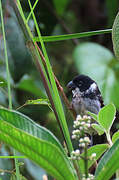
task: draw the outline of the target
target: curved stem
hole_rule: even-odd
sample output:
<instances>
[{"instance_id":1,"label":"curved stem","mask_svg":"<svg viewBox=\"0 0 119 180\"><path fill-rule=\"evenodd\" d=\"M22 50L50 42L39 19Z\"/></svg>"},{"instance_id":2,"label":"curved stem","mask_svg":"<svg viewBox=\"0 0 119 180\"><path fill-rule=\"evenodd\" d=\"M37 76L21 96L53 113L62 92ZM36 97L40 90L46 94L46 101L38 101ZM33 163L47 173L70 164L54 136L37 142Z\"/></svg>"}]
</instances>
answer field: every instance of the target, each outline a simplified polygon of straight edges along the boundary
<instances>
[{"instance_id":1,"label":"curved stem","mask_svg":"<svg viewBox=\"0 0 119 180\"><path fill-rule=\"evenodd\" d=\"M110 132L106 132L106 134L107 140L110 146L114 145L113 144L111 139Z\"/></svg>"}]
</instances>

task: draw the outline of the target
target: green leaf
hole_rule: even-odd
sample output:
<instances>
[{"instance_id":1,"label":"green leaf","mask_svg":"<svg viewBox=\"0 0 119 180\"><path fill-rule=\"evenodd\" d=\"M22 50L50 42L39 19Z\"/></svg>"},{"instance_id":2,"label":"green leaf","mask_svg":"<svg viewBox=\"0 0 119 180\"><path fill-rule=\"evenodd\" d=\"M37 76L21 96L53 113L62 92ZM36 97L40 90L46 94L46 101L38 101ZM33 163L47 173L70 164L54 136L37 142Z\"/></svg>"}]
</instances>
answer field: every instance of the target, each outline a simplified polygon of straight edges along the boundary
<instances>
[{"instance_id":1,"label":"green leaf","mask_svg":"<svg viewBox=\"0 0 119 180\"><path fill-rule=\"evenodd\" d=\"M2 80L0 83L0 87L4 86L4 82Z\"/></svg>"},{"instance_id":2,"label":"green leaf","mask_svg":"<svg viewBox=\"0 0 119 180\"><path fill-rule=\"evenodd\" d=\"M118 168L119 170L119 138L108 151L107 151L99 162L98 166L95 173L95 180L109 180L114 173L115 173Z\"/></svg>"},{"instance_id":3,"label":"green leaf","mask_svg":"<svg viewBox=\"0 0 119 180\"><path fill-rule=\"evenodd\" d=\"M49 99L37 99L35 100L27 100L25 103L25 105L47 105L52 111L51 105L49 101Z\"/></svg>"},{"instance_id":4,"label":"green leaf","mask_svg":"<svg viewBox=\"0 0 119 180\"><path fill-rule=\"evenodd\" d=\"M94 128L98 134L99 135L100 135L104 134L104 130L100 125L96 124L91 124L92 128Z\"/></svg>"},{"instance_id":5,"label":"green leaf","mask_svg":"<svg viewBox=\"0 0 119 180\"><path fill-rule=\"evenodd\" d=\"M119 13L118 13L114 21L114 23L112 29L112 35L113 49L114 49L115 55L119 61Z\"/></svg>"},{"instance_id":6,"label":"green leaf","mask_svg":"<svg viewBox=\"0 0 119 180\"><path fill-rule=\"evenodd\" d=\"M109 104L105 106L104 106L100 111L98 115L98 121L99 123L105 130L107 133L109 131L112 125L115 118L116 110L115 106L113 104Z\"/></svg>"},{"instance_id":7,"label":"green leaf","mask_svg":"<svg viewBox=\"0 0 119 180\"><path fill-rule=\"evenodd\" d=\"M91 148L88 149L88 157L92 155L93 153L97 153L96 154L95 160L89 160L88 163L88 170L95 162L96 159L97 161L106 150L107 150L108 146L107 144L99 144L101 145L96 145L91 147ZM82 173L86 173L85 172L84 160L82 159L80 159L78 163L79 163L79 167L80 167ZM84 156L84 153L80 154L83 156Z\"/></svg>"},{"instance_id":8,"label":"green leaf","mask_svg":"<svg viewBox=\"0 0 119 180\"><path fill-rule=\"evenodd\" d=\"M119 131L117 131L117 132L113 134L112 139L113 144L118 138L119 140Z\"/></svg>"},{"instance_id":9,"label":"green leaf","mask_svg":"<svg viewBox=\"0 0 119 180\"><path fill-rule=\"evenodd\" d=\"M31 119L24 115L15 111L10 111L6 109L0 109L0 139L4 142L10 145L25 155L43 168L50 174L57 179L65 180L66 179L75 180L75 171L73 167L71 162L66 155L63 148L59 142L53 134L45 128L34 123Z\"/></svg>"},{"instance_id":10,"label":"green leaf","mask_svg":"<svg viewBox=\"0 0 119 180\"><path fill-rule=\"evenodd\" d=\"M119 94L119 76L115 76L115 69L117 73L118 71L119 73L119 64L115 58L114 60L114 57L111 51L100 45L95 43L91 43L87 42L88 43L82 43L75 48L74 53L74 57L75 63L78 73L83 74L85 74L89 76L96 81L102 93L102 95L104 99L105 104L112 102L119 108L119 100L118 102Z\"/></svg>"}]
</instances>

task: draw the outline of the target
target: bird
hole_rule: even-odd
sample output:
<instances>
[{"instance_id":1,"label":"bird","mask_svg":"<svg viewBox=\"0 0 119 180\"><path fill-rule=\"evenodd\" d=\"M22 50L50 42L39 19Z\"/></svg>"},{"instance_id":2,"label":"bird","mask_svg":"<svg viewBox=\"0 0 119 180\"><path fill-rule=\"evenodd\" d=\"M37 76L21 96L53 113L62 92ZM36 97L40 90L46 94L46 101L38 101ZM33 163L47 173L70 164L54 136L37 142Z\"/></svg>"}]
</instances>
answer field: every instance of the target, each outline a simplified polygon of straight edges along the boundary
<instances>
[{"instance_id":1,"label":"bird","mask_svg":"<svg viewBox=\"0 0 119 180\"><path fill-rule=\"evenodd\" d=\"M96 82L88 76L86 75L81 74L73 78L73 80L68 83L67 86L72 92L72 106L74 109L77 115L79 114L81 115L85 115L87 112L88 111L97 115L98 114L100 110L104 105L103 99L100 91Z\"/></svg>"},{"instance_id":2,"label":"bird","mask_svg":"<svg viewBox=\"0 0 119 180\"><path fill-rule=\"evenodd\" d=\"M80 74L82 75L75 76L72 81L71 81L67 84L67 88L71 91L72 91L72 101L71 105L74 110L75 110L76 114L77 115L81 115L83 118L83 116L88 114L89 116L88 112L94 113L94 114L98 115L98 114L102 107L104 107L104 104L102 96L98 86L96 82L88 76L86 75ZM90 132L87 133L90 134L91 138L91 146L92 144L94 145L98 143L102 143L106 142L106 139L104 133L102 136L98 136L95 130L93 129L91 129Z\"/></svg>"}]
</instances>

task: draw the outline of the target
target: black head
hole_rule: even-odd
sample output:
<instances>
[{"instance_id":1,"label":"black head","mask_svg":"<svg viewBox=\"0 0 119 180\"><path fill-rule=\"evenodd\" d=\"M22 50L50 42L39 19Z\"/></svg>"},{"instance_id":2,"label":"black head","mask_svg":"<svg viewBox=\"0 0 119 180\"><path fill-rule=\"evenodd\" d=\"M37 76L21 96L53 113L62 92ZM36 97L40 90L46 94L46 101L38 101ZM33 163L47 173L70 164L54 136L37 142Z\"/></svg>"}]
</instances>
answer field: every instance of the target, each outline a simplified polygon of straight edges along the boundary
<instances>
[{"instance_id":1,"label":"black head","mask_svg":"<svg viewBox=\"0 0 119 180\"><path fill-rule=\"evenodd\" d=\"M76 88L77 86L80 90L81 91L85 91L90 88L91 84L92 84L96 81L94 81L89 77L85 75L80 75L76 76L73 80L68 83L67 87L72 90Z\"/></svg>"}]
</instances>

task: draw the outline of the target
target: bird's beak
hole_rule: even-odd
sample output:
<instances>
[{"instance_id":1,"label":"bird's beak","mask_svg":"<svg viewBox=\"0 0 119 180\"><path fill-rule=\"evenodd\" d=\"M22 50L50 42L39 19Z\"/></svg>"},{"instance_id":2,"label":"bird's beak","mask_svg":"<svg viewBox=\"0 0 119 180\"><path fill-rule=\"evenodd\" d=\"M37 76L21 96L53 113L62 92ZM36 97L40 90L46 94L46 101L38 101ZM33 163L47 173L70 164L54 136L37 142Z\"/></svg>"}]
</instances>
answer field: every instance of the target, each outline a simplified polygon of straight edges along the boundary
<instances>
[{"instance_id":1,"label":"bird's beak","mask_svg":"<svg viewBox=\"0 0 119 180\"><path fill-rule=\"evenodd\" d=\"M71 90L75 89L76 87L76 85L72 82L74 81L70 81L67 85L67 87Z\"/></svg>"}]
</instances>

